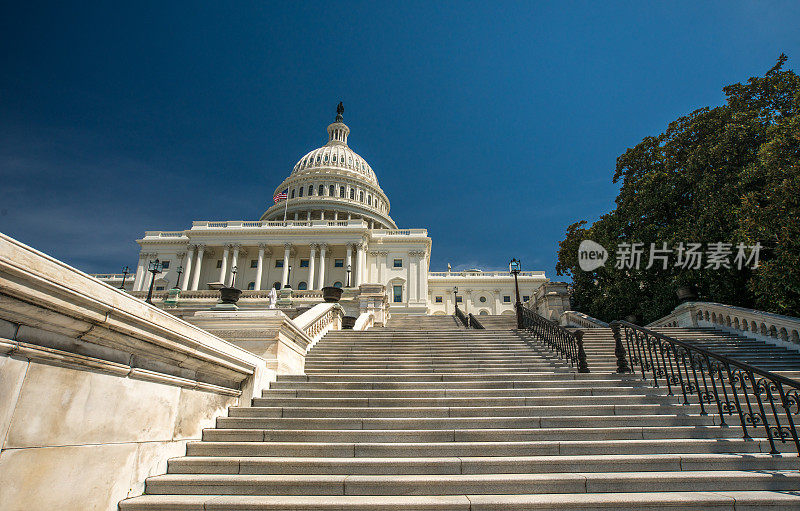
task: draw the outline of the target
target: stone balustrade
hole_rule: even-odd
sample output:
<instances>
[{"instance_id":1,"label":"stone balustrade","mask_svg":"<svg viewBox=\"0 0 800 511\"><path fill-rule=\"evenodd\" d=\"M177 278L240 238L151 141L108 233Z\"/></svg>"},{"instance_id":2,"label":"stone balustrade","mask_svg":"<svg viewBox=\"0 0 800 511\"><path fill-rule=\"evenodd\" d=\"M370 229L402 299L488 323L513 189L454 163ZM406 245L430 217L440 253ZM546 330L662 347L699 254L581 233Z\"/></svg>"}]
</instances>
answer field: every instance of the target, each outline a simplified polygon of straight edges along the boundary
<instances>
[{"instance_id":1,"label":"stone balustrade","mask_svg":"<svg viewBox=\"0 0 800 511\"><path fill-rule=\"evenodd\" d=\"M165 472L167 459L184 454L187 441L198 439L230 405L247 405L275 376L264 359L0 233L0 456L0 501L4 509L116 509L117 501L142 492L145 477Z\"/></svg>"},{"instance_id":2,"label":"stone balustrade","mask_svg":"<svg viewBox=\"0 0 800 511\"><path fill-rule=\"evenodd\" d=\"M372 311L361 313L357 319L353 327L353 330L361 331L366 330L373 327L375 322L375 315Z\"/></svg>"},{"instance_id":3,"label":"stone balustrade","mask_svg":"<svg viewBox=\"0 0 800 511\"><path fill-rule=\"evenodd\" d=\"M710 302L686 302L676 307L670 314L651 323L646 326L701 327L712 327L733 333L783 346L800 351L800 318L791 317L750 309Z\"/></svg>"},{"instance_id":4,"label":"stone balustrade","mask_svg":"<svg viewBox=\"0 0 800 511\"><path fill-rule=\"evenodd\" d=\"M577 311L565 311L561 316L559 320L559 325L566 327L593 328L605 328L609 327L609 324L598 319Z\"/></svg>"}]
</instances>

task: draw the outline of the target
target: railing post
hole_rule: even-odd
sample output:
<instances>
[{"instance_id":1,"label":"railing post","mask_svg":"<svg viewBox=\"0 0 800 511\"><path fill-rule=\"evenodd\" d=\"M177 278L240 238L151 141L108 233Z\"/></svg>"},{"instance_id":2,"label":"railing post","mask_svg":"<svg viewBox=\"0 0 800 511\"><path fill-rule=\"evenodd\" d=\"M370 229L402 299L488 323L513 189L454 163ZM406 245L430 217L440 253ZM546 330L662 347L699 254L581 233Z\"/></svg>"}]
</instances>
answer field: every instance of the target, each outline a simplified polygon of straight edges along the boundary
<instances>
[{"instance_id":1,"label":"railing post","mask_svg":"<svg viewBox=\"0 0 800 511\"><path fill-rule=\"evenodd\" d=\"M583 338L584 332L580 330L574 332L578 349L577 358L578 373L590 373L588 366L586 358L586 354L584 348Z\"/></svg>"},{"instance_id":2,"label":"railing post","mask_svg":"<svg viewBox=\"0 0 800 511\"><path fill-rule=\"evenodd\" d=\"M611 326L615 343L615 350L614 352L617 359L617 373L629 373L631 370L628 364L625 349L621 339L620 326L618 323L612 321Z\"/></svg>"}]
</instances>

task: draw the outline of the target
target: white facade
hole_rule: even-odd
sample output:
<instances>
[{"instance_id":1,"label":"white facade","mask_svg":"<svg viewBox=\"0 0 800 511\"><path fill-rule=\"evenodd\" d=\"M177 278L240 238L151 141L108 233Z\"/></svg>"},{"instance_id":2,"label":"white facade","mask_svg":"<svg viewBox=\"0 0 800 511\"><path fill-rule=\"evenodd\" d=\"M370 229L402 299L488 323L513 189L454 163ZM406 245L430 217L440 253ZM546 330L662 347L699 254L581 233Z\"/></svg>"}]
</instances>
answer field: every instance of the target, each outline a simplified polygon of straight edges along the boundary
<instances>
[{"instance_id":1,"label":"white facade","mask_svg":"<svg viewBox=\"0 0 800 511\"><path fill-rule=\"evenodd\" d=\"M148 231L138 240L141 250L131 290L141 292L150 289L152 274L147 271L149 262L157 259L167 265L152 285L157 293L176 287L185 291L210 289L234 284L233 268L236 268L235 286L246 291L290 287L295 291L318 290L326 286L357 288L363 284L382 284L385 288L390 312L416 314L453 314L453 287L460 287L464 310L477 314L499 314L514 310L514 278L506 272L429 272L431 241L426 229L399 229L389 215L390 204L370 166L346 144L350 130L342 121L341 108L335 122L328 126L328 143L302 157L287 179L275 190L276 194L286 191L288 198L269 207L257 221L195 221L190 229L182 231ZM544 272L525 272L519 277L521 298L532 295L536 288L547 281ZM117 276L105 276L107 280L119 281Z\"/></svg>"}]
</instances>

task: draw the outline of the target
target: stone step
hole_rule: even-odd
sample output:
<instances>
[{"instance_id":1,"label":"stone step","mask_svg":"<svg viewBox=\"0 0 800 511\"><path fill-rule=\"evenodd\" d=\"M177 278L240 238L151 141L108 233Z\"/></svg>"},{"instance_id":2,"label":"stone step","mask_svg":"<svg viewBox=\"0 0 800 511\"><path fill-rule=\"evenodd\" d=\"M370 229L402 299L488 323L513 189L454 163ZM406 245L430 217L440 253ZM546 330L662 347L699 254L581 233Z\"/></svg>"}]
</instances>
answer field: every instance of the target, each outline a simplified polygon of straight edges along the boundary
<instances>
[{"instance_id":1,"label":"stone step","mask_svg":"<svg viewBox=\"0 0 800 511\"><path fill-rule=\"evenodd\" d=\"M665 486L672 491L734 491L744 489L759 491L792 491L800 487L800 472L771 470L754 471L718 471L557 473L541 474L502 474L346 475L200 474L167 474L146 479L147 494L276 495L431 495L488 494L568 493L637 492L657 491Z\"/></svg>"},{"instance_id":2,"label":"stone step","mask_svg":"<svg viewBox=\"0 0 800 511\"><path fill-rule=\"evenodd\" d=\"M693 426L660 426L597 428L586 427L570 428L543 428L509 429L483 428L479 429L387 430L306 430L250 429L237 428L233 429L204 429L202 437L203 441L226 442L375 442L413 443L426 442L503 442L580 439L585 440L619 440L650 439L741 438L741 431L737 428L723 428L716 426Z\"/></svg>"},{"instance_id":3,"label":"stone step","mask_svg":"<svg viewBox=\"0 0 800 511\"><path fill-rule=\"evenodd\" d=\"M578 387L552 387L496 389L451 389L447 388L433 389L314 389L307 388L275 389L262 391L262 398L288 398L292 397L305 398L434 398L454 397L458 398L471 397L531 397L548 396L552 397L561 396L599 396L618 395L622 392L628 392L634 387L610 386L582 386ZM667 389L643 387L641 391L647 395L667 395Z\"/></svg>"},{"instance_id":4,"label":"stone step","mask_svg":"<svg viewBox=\"0 0 800 511\"><path fill-rule=\"evenodd\" d=\"M402 397L393 398L389 397L354 397L350 398L340 397L275 397L253 398L253 407L296 407L315 408L334 407L379 408L406 407L415 408L438 407L487 407L492 406L503 407L526 406L555 406L564 405L567 401L564 396L547 396L537 395L533 396L468 397L418 397L414 398ZM580 402L582 406L593 405L623 405L647 403L660 404L678 404L677 399L673 396L646 394L636 394L618 393L614 395L602 395L582 396Z\"/></svg>"},{"instance_id":5,"label":"stone step","mask_svg":"<svg viewBox=\"0 0 800 511\"><path fill-rule=\"evenodd\" d=\"M588 455L578 457L557 455L549 456L401 458L387 458L247 457L182 457L169 460L168 473L180 474L362 474L366 475L387 474L396 475L413 474L553 473L574 471L577 464L580 472L678 471L715 470L797 470L800 466L797 456L788 455L709 453L696 454Z\"/></svg>"},{"instance_id":6,"label":"stone step","mask_svg":"<svg viewBox=\"0 0 800 511\"><path fill-rule=\"evenodd\" d=\"M652 389L650 384L637 378L618 379L613 377L604 381L599 379L587 380L570 380L562 382L551 379L540 380L496 381L420 381L416 382L408 381L396 381L392 382L378 381L328 381L296 382L279 380L270 385L270 390L303 390L307 389L336 390L350 389L355 390L454 390L513 389L543 389L565 389L606 388L612 387L634 389ZM555 388L556 383L561 386Z\"/></svg>"},{"instance_id":7,"label":"stone step","mask_svg":"<svg viewBox=\"0 0 800 511\"><path fill-rule=\"evenodd\" d=\"M710 509L722 511L782 511L795 510L800 507L800 495L767 491L674 492L644 493L605 493L489 495L415 496L228 496L200 495L147 495L120 502L120 511L178 510L183 511L241 511L245 509L253 511L382 511L391 510L414 511L554 511L572 510L595 511L621 510L654 511L666 510L703 511Z\"/></svg>"},{"instance_id":8,"label":"stone step","mask_svg":"<svg viewBox=\"0 0 800 511\"><path fill-rule=\"evenodd\" d=\"M643 454L656 453L768 453L771 449L766 439L746 440L730 438L726 439L672 439L618 440L581 440L494 442L440 442L400 443L361 442L357 443L339 442L192 442L187 443L187 456L243 456L360 457L502 456L557 455Z\"/></svg>"}]
</instances>

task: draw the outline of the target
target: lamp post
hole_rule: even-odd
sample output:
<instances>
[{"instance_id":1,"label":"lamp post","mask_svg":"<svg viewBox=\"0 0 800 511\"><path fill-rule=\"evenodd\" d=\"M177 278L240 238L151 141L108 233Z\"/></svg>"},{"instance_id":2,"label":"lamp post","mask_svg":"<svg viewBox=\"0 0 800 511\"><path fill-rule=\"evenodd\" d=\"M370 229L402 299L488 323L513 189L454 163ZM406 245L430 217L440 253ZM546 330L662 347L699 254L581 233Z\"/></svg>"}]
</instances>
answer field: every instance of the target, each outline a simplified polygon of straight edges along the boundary
<instances>
[{"instance_id":1,"label":"lamp post","mask_svg":"<svg viewBox=\"0 0 800 511\"><path fill-rule=\"evenodd\" d=\"M180 287L180 278L183 271L182 265L177 268L177 276L176 283L174 287L174 289L179 289Z\"/></svg>"},{"instance_id":2,"label":"lamp post","mask_svg":"<svg viewBox=\"0 0 800 511\"><path fill-rule=\"evenodd\" d=\"M127 276L130 272L130 268L126 265L123 269L122 271L123 275L122 283L119 289L124 289L125 281Z\"/></svg>"},{"instance_id":3,"label":"lamp post","mask_svg":"<svg viewBox=\"0 0 800 511\"><path fill-rule=\"evenodd\" d=\"M162 272L162 263L157 259L153 260L155 261L150 261L148 267L148 271L153 274L151 280L146 301L148 303L152 304L152 294L154 286L156 275Z\"/></svg>"},{"instance_id":4,"label":"lamp post","mask_svg":"<svg viewBox=\"0 0 800 511\"><path fill-rule=\"evenodd\" d=\"M235 288L236 281L237 267L238 266L232 266L231 271L232 277L231 288ZM290 272L291 270L291 265L290 267Z\"/></svg>"},{"instance_id":5,"label":"lamp post","mask_svg":"<svg viewBox=\"0 0 800 511\"><path fill-rule=\"evenodd\" d=\"M351 266L352 265L348 264L346 272L347 274L346 283L346 287L349 288L351 287Z\"/></svg>"},{"instance_id":6,"label":"lamp post","mask_svg":"<svg viewBox=\"0 0 800 511\"><path fill-rule=\"evenodd\" d=\"M514 275L515 282L516 300L515 306L517 321L517 329L523 329L522 313L519 289L518 284L518 275L521 270L521 262L515 258L512 258L509 267L510 272Z\"/></svg>"},{"instance_id":7,"label":"lamp post","mask_svg":"<svg viewBox=\"0 0 800 511\"><path fill-rule=\"evenodd\" d=\"M454 306L456 311L458 308L458 299L457 301L458 295L457 296L458 291L458 287L454 287L453 289L454 297Z\"/></svg>"}]
</instances>

